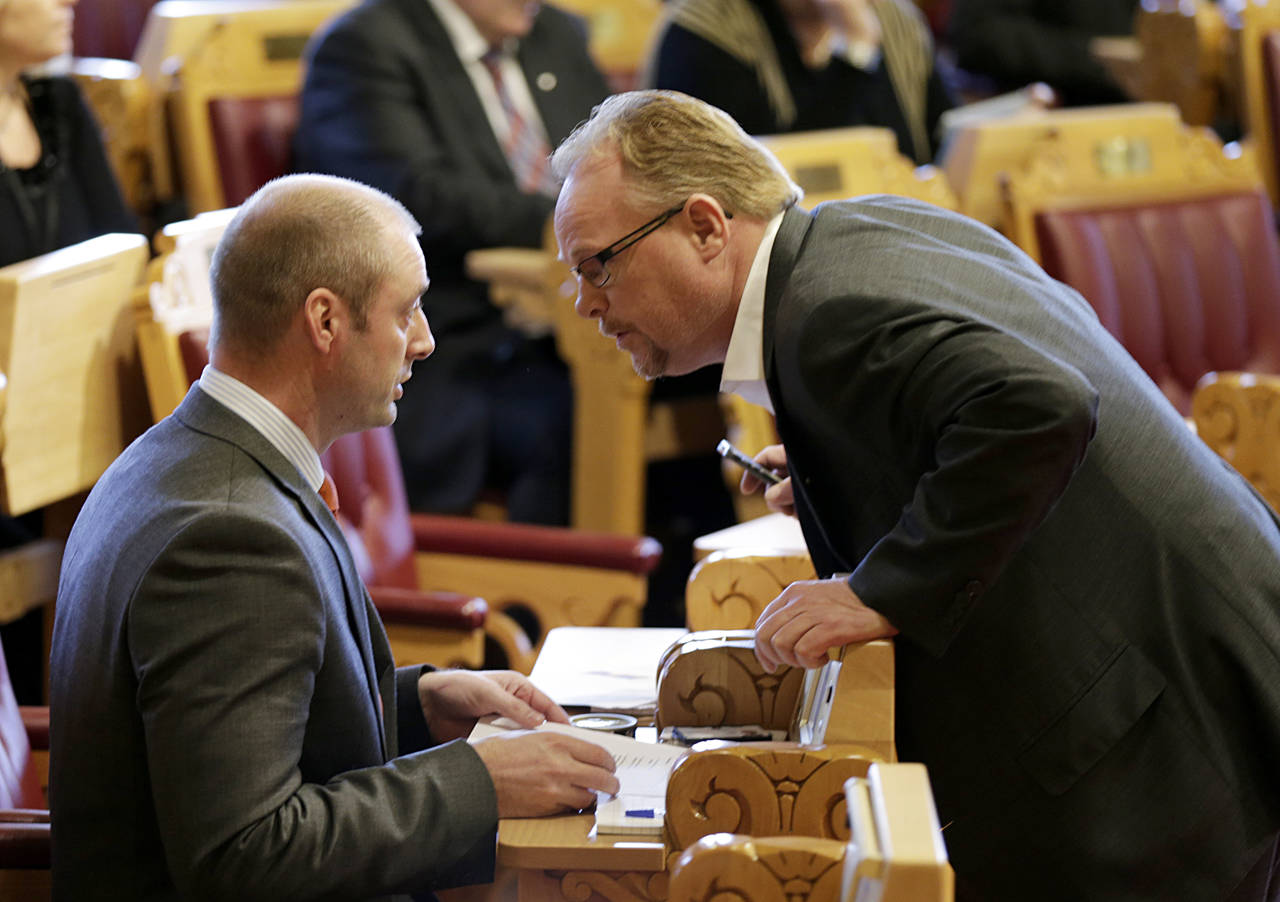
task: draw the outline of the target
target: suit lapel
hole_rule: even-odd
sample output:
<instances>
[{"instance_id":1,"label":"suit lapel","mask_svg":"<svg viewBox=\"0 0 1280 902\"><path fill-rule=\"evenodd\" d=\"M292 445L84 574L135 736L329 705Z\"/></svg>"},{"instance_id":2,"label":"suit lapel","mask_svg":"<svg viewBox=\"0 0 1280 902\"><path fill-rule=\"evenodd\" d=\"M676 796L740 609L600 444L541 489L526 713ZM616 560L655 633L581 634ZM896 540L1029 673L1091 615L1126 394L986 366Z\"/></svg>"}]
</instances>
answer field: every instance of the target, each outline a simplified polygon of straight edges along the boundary
<instances>
[{"instance_id":1,"label":"suit lapel","mask_svg":"<svg viewBox=\"0 0 1280 902\"><path fill-rule=\"evenodd\" d=\"M429 95L442 129L439 141L448 143L464 135L468 155L476 158L497 178L510 178L510 166L472 83L445 29L428 0L394 0L406 22L419 36L424 51L419 72L421 88Z\"/></svg>"},{"instance_id":2,"label":"suit lapel","mask_svg":"<svg viewBox=\"0 0 1280 902\"><path fill-rule=\"evenodd\" d=\"M260 433L239 416L207 395L195 385L174 413L187 427L218 437L235 445L251 457L271 475L281 491L295 499L308 518L330 546L342 580L347 617L361 655L370 702L381 713L382 703L369 621L367 593L353 561L349 548L333 516L317 492L304 482L297 468ZM380 737L384 760L387 756L388 742L384 725Z\"/></svg>"},{"instance_id":3,"label":"suit lapel","mask_svg":"<svg viewBox=\"0 0 1280 902\"><path fill-rule=\"evenodd\" d=\"M792 205L785 211L771 252L767 274L762 329L762 351L767 385L774 408L778 409L780 398L778 390L774 357L775 323L780 301L786 289L813 220L812 215Z\"/></svg>"},{"instance_id":4,"label":"suit lapel","mask_svg":"<svg viewBox=\"0 0 1280 902\"><path fill-rule=\"evenodd\" d=\"M775 355L777 315L799 257L814 221L813 215L793 206L786 211L775 240L770 258L766 285L762 337L764 364L767 384L780 437L785 445L791 433L788 414L781 394ZM835 549L818 517L809 496L810 481L805 472L802 448L796 447L796 453L788 452L796 510L806 542L820 576L826 576L838 568L845 570L851 569Z\"/></svg>"}]
</instances>

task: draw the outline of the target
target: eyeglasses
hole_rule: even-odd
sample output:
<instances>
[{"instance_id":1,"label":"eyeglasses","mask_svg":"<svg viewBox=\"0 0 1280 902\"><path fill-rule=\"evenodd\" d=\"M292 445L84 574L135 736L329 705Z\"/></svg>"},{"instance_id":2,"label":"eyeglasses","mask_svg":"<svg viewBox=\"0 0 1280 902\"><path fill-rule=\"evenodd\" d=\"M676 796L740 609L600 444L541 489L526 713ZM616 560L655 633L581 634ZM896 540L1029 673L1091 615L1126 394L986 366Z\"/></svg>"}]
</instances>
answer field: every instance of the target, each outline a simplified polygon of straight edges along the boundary
<instances>
[{"instance_id":1,"label":"eyeglasses","mask_svg":"<svg viewBox=\"0 0 1280 902\"><path fill-rule=\"evenodd\" d=\"M685 202L660 214L595 254L580 261L571 271L597 288L602 288L610 282L611 274L605 264L609 260L658 229L684 209Z\"/></svg>"}]
</instances>

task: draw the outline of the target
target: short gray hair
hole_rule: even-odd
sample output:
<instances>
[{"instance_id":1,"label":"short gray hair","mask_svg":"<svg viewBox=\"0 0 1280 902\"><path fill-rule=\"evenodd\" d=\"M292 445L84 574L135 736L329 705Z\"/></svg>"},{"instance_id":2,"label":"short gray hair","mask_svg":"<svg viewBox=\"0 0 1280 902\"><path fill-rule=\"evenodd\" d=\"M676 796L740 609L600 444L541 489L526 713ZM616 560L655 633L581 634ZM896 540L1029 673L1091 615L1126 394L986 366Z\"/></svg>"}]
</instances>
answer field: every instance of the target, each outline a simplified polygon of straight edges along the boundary
<instances>
[{"instance_id":1,"label":"short gray hair","mask_svg":"<svg viewBox=\"0 0 1280 902\"><path fill-rule=\"evenodd\" d=\"M632 201L658 209L674 207L695 193L706 193L717 199L728 211L767 220L800 200L804 194L769 150L745 133L728 114L695 98L673 91L646 90L613 95L596 107L589 119L579 125L552 155L552 171L564 181L580 163L618 153Z\"/></svg>"},{"instance_id":2,"label":"short gray hair","mask_svg":"<svg viewBox=\"0 0 1280 902\"><path fill-rule=\"evenodd\" d=\"M242 352L263 352L274 347L307 297L316 288L325 287L348 303L358 330L366 326L369 301L393 271L388 238L397 229L416 236L422 231L417 221L397 200L365 184L333 176L308 174L284 176L269 182L247 199L227 227L212 256L210 276L215 312L210 345L222 343Z\"/></svg>"}]
</instances>

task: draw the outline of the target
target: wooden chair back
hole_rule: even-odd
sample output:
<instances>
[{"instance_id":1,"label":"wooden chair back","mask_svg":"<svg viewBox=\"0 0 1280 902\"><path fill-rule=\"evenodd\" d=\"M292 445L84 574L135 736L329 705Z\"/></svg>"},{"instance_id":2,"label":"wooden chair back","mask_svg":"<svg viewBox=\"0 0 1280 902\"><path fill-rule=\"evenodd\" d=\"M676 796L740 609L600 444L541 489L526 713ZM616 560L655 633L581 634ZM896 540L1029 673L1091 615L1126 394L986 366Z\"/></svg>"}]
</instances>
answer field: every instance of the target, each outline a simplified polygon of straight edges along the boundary
<instances>
[{"instance_id":1,"label":"wooden chair back","mask_svg":"<svg viewBox=\"0 0 1280 902\"><path fill-rule=\"evenodd\" d=\"M1001 184L1002 174L1020 169L1029 150L1046 136L1057 135L1067 136L1075 142L1094 146L1099 154L1107 154L1106 149L1154 127L1176 128L1180 121L1178 108L1168 103L1142 103L1054 110L1033 110L1014 116L988 119L964 126L951 135L939 155L940 165L959 201L958 211L1009 234Z\"/></svg>"},{"instance_id":2,"label":"wooden chair back","mask_svg":"<svg viewBox=\"0 0 1280 902\"><path fill-rule=\"evenodd\" d=\"M1230 110L1233 102L1229 62L1234 40L1232 30L1221 7L1211 0L1148 0L1137 7L1134 20L1134 39L1141 50L1135 97L1145 101L1174 103L1180 111L1183 121L1194 126L1209 126Z\"/></svg>"},{"instance_id":3,"label":"wooden chair back","mask_svg":"<svg viewBox=\"0 0 1280 902\"><path fill-rule=\"evenodd\" d=\"M1252 373L1224 372L1209 374L1198 384L1192 397L1191 413L1198 434L1216 452L1236 468L1275 510L1280 511L1280 376Z\"/></svg>"},{"instance_id":4,"label":"wooden chair back","mask_svg":"<svg viewBox=\"0 0 1280 902\"><path fill-rule=\"evenodd\" d=\"M581 16L587 21L589 38L589 51L599 69L604 73L612 89L619 92L639 87L638 81L662 10L661 0L559 0L556 6Z\"/></svg>"},{"instance_id":5,"label":"wooden chair back","mask_svg":"<svg viewBox=\"0 0 1280 902\"><path fill-rule=\"evenodd\" d=\"M1239 92L1241 99L1241 117L1247 142L1253 149L1273 207L1280 208L1280 120L1280 3L1249 0L1240 8L1239 19L1238 54Z\"/></svg>"},{"instance_id":6,"label":"wooden chair back","mask_svg":"<svg viewBox=\"0 0 1280 902\"><path fill-rule=\"evenodd\" d=\"M334 0L293 0L226 13L205 22L205 28L186 53L168 64L168 109L182 184L189 211L194 214L238 204L269 178L289 172L291 139L296 126L303 75L302 54L311 34L348 4ZM166 13L164 2L152 10L158 17Z\"/></svg>"},{"instance_id":7,"label":"wooden chair back","mask_svg":"<svg viewBox=\"0 0 1280 902\"><path fill-rule=\"evenodd\" d=\"M0 510L14 517L89 489L105 469L147 424L142 382L134 347L130 305L149 252L141 235L109 234L0 269L0 369L8 384L0 428Z\"/></svg>"},{"instance_id":8,"label":"wooden chair back","mask_svg":"<svg viewBox=\"0 0 1280 902\"><path fill-rule=\"evenodd\" d=\"M102 134L107 157L127 203L144 220L150 217L158 201L173 197L173 185L163 118L152 88L137 64L126 60L103 58L75 58L70 71L94 114Z\"/></svg>"},{"instance_id":9,"label":"wooden chair back","mask_svg":"<svg viewBox=\"0 0 1280 902\"><path fill-rule=\"evenodd\" d=\"M1078 289L1097 311L1101 320L1185 414L1192 387L1209 370L1241 369L1280 373L1280 252L1268 202L1250 153L1224 147L1211 132L1155 120L1130 126L1123 137L1102 141L1071 131L1046 136L1028 151L1023 168L1005 179L1012 238L1053 276Z\"/></svg>"},{"instance_id":10,"label":"wooden chair back","mask_svg":"<svg viewBox=\"0 0 1280 902\"><path fill-rule=\"evenodd\" d=\"M804 205L809 208L826 201L873 193L895 194L923 200L948 209L956 209L958 204L944 174L934 166L917 166L899 152L896 137L890 129L876 127L850 127L836 129L763 136L759 138L774 154L794 180L805 190Z\"/></svg>"},{"instance_id":11,"label":"wooden chair back","mask_svg":"<svg viewBox=\"0 0 1280 902\"><path fill-rule=\"evenodd\" d=\"M875 897L883 902L951 902L954 898L954 875L948 860L925 767L918 764L867 763L865 775L853 776L845 783L843 804L829 810L848 816L853 826L852 841L821 836L717 834L706 836L686 848L672 866L669 902L698 902L711 898L748 898L756 902L834 902ZM810 781L806 781L799 792L809 791Z\"/></svg>"}]
</instances>

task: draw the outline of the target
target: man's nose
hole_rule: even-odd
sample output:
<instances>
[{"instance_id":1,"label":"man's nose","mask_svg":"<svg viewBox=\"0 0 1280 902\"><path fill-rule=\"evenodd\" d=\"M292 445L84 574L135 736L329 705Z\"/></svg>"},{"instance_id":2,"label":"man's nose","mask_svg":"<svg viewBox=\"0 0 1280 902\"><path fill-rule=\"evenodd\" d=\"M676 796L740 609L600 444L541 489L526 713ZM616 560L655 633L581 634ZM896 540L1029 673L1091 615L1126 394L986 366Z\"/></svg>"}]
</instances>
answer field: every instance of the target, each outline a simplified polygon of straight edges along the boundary
<instances>
[{"instance_id":1,"label":"man's nose","mask_svg":"<svg viewBox=\"0 0 1280 902\"><path fill-rule=\"evenodd\" d=\"M589 319L601 317L607 308L607 300L604 290L596 287L584 279L580 279L578 295L575 304L575 310L579 316Z\"/></svg>"},{"instance_id":2,"label":"man's nose","mask_svg":"<svg viewBox=\"0 0 1280 902\"><path fill-rule=\"evenodd\" d=\"M408 348L408 353L411 359L418 360L424 359L434 352L436 344L424 311L420 308L415 312L414 325Z\"/></svg>"}]
</instances>

